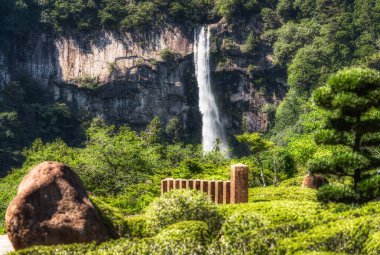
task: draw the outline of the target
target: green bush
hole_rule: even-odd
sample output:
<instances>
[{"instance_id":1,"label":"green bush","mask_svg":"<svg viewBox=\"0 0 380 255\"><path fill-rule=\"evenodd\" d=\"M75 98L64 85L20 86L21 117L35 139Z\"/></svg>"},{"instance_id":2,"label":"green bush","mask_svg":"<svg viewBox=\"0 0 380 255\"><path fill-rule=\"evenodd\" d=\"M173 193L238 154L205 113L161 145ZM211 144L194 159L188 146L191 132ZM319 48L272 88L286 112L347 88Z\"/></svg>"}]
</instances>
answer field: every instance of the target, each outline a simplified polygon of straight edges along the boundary
<instances>
[{"instance_id":1,"label":"green bush","mask_svg":"<svg viewBox=\"0 0 380 255\"><path fill-rule=\"evenodd\" d=\"M156 233L167 226L181 221L192 220L197 220L206 222L210 228L211 232L215 232L219 227L221 222L221 218L214 203L211 202L205 193L199 191L179 189L166 193L161 197L156 199L147 209L146 213L147 221L147 227L152 233Z\"/></svg>"},{"instance_id":2,"label":"green bush","mask_svg":"<svg viewBox=\"0 0 380 255\"><path fill-rule=\"evenodd\" d=\"M184 254L182 255L191 254L204 254L209 241L210 241L210 232L208 227L206 223L201 221L182 221L169 226L157 234L154 238L155 246L161 247L153 254L161 254L166 255L170 254L177 255Z\"/></svg>"},{"instance_id":3,"label":"green bush","mask_svg":"<svg viewBox=\"0 0 380 255\"><path fill-rule=\"evenodd\" d=\"M305 201L276 200L268 202L258 202L246 204L230 205L222 208L222 211L227 219L224 223L221 229L221 238L218 244L214 244L212 248L218 252L217 254L276 254L277 247L277 243L281 240L298 232L302 232L311 227L316 221L319 215L317 202Z\"/></svg>"},{"instance_id":4,"label":"green bush","mask_svg":"<svg viewBox=\"0 0 380 255\"><path fill-rule=\"evenodd\" d=\"M373 228L378 227L373 223L380 219L372 216L349 219L344 219L330 222L326 224L319 225L304 233L297 233L295 237L282 240L279 245L279 254L294 254L300 251L315 251L344 252L351 254L361 254L369 234Z\"/></svg>"},{"instance_id":5,"label":"green bush","mask_svg":"<svg viewBox=\"0 0 380 255\"><path fill-rule=\"evenodd\" d=\"M353 203L357 201L358 197L358 195L351 189L345 186L331 185L325 185L317 190L317 200L321 202L327 203L330 202L349 203Z\"/></svg>"},{"instance_id":6,"label":"green bush","mask_svg":"<svg viewBox=\"0 0 380 255\"><path fill-rule=\"evenodd\" d=\"M124 214L130 215L141 214L146 207L157 197L160 195L160 179L158 175L154 180L148 180L145 182L130 185L126 187L124 193L114 196L110 196L102 197L100 198L108 204L121 210Z\"/></svg>"},{"instance_id":7,"label":"green bush","mask_svg":"<svg viewBox=\"0 0 380 255\"><path fill-rule=\"evenodd\" d=\"M139 238L148 236L146 228L146 220L143 215L139 216L128 216L124 214L118 209L109 205L100 198L92 196L91 199L96 207L100 213L101 217L107 226L110 232L117 235L118 237L135 238Z\"/></svg>"},{"instance_id":8,"label":"green bush","mask_svg":"<svg viewBox=\"0 0 380 255\"><path fill-rule=\"evenodd\" d=\"M140 234L145 225L143 217L125 217L122 213L118 215L109 208L102 211L109 217L110 221L118 221L119 216L129 223L118 224L127 229L132 226L134 230L127 230L128 234L134 231L134 234L125 235L132 238L122 238L105 242L97 246L93 244L81 244L30 248L13 254L47 254L51 255L76 254L99 254L103 255L124 254L134 255L151 254L169 255L173 254L231 254L235 255L244 254L283 254L314 255L351 254L379 254L380 209L379 202L372 202L361 205L332 204L325 205L304 199L299 200L296 196L283 196L284 199L249 203L245 204L225 205L217 207L219 211L218 216L223 215L226 219L221 226L218 235L210 231L209 224L203 221L178 221L168 224L157 231L155 236L144 237ZM175 200L171 199L170 210L183 211L182 199ZM286 193L292 193L292 189L297 187L282 187L281 192ZM266 190L279 190L274 187L267 187ZM172 213L165 216L171 218ZM207 218L215 218L212 214ZM167 210L162 205L161 210Z\"/></svg>"},{"instance_id":9,"label":"green bush","mask_svg":"<svg viewBox=\"0 0 380 255\"><path fill-rule=\"evenodd\" d=\"M88 244L72 244L68 245L50 246L36 246L16 251L18 252L11 252L7 254L11 255L65 255L71 255L90 254L95 251L96 251L96 244L94 243L90 243Z\"/></svg>"},{"instance_id":10,"label":"green bush","mask_svg":"<svg viewBox=\"0 0 380 255\"><path fill-rule=\"evenodd\" d=\"M258 38L251 32L244 43L241 47L240 49L242 53L248 54L252 53L255 49L258 43Z\"/></svg>"},{"instance_id":11,"label":"green bush","mask_svg":"<svg viewBox=\"0 0 380 255\"><path fill-rule=\"evenodd\" d=\"M380 254L380 231L370 235L370 236L365 244L364 250L365 254L370 255L376 255Z\"/></svg>"},{"instance_id":12,"label":"green bush","mask_svg":"<svg viewBox=\"0 0 380 255\"><path fill-rule=\"evenodd\" d=\"M210 232L208 226L205 222L201 221L183 221L170 225L164 229L159 232L154 238L158 242L166 242L170 240L174 242L182 241L188 239L205 244L209 241L210 237Z\"/></svg>"},{"instance_id":13,"label":"green bush","mask_svg":"<svg viewBox=\"0 0 380 255\"><path fill-rule=\"evenodd\" d=\"M380 175L377 175L362 181L358 184L358 190L360 197L361 201L364 202L372 200L380 197Z\"/></svg>"},{"instance_id":14,"label":"green bush","mask_svg":"<svg viewBox=\"0 0 380 255\"><path fill-rule=\"evenodd\" d=\"M170 51L170 50L166 48L160 51L160 57L161 57L163 61L167 62L174 61L176 57L176 54Z\"/></svg>"},{"instance_id":15,"label":"green bush","mask_svg":"<svg viewBox=\"0 0 380 255\"><path fill-rule=\"evenodd\" d=\"M304 176L302 175L303 176L298 176L291 178L287 179L283 181L278 185L281 187L293 187L291 186L301 187L302 181L303 183Z\"/></svg>"},{"instance_id":16,"label":"green bush","mask_svg":"<svg viewBox=\"0 0 380 255\"><path fill-rule=\"evenodd\" d=\"M221 229L221 238L219 246L219 250L220 254L242 254L268 254L269 250L269 246L267 244L269 240L263 235L261 231L265 224L265 217L264 219L258 215L253 212L249 212L247 213L238 213L228 218Z\"/></svg>"},{"instance_id":17,"label":"green bush","mask_svg":"<svg viewBox=\"0 0 380 255\"><path fill-rule=\"evenodd\" d=\"M267 187L261 188L254 188L249 190L249 202L262 201L286 200L311 201L316 201L316 191L313 189L305 189L300 187L300 186L288 186L290 187L282 186L275 187L265 188Z\"/></svg>"}]
</instances>

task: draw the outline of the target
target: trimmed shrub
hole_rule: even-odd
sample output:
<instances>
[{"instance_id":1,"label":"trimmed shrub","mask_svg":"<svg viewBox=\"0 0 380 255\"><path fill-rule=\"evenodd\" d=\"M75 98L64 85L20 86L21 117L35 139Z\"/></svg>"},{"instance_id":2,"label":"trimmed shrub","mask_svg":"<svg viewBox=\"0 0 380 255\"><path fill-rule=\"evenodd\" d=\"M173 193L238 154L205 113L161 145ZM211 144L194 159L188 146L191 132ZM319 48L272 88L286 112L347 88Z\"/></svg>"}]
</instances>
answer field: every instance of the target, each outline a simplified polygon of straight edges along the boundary
<instances>
[{"instance_id":1,"label":"trimmed shrub","mask_svg":"<svg viewBox=\"0 0 380 255\"><path fill-rule=\"evenodd\" d=\"M376 255L380 254L380 231L371 235L368 239L365 245L364 252L365 254L370 255Z\"/></svg>"},{"instance_id":2,"label":"trimmed shrub","mask_svg":"<svg viewBox=\"0 0 380 255\"><path fill-rule=\"evenodd\" d=\"M94 243L90 243L86 244L72 244L68 245L50 246L36 246L16 251L18 252L11 252L7 254L11 255L65 255L71 255L90 254L96 251L96 244Z\"/></svg>"},{"instance_id":3,"label":"trimmed shrub","mask_svg":"<svg viewBox=\"0 0 380 255\"><path fill-rule=\"evenodd\" d=\"M148 236L146 228L146 220L143 215L139 216L126 216L118 209L109 205L97 197L92 196L91 199L94 204L100 213L100 215L110 231L115 235L115 233L118 237L133 238L139 238Z\"/></svg>"},{"instance_id":4,"label":"trimmed shrub","mask_svg":"<svg viewBox=\"0 0 380 255\"><path fill-rule=\"evenodd\" d=\"M205 193L199 191L179 189L169 192L158 198L148 207L146 212L147 224L148 229L153 233L156 233L167 226L181 221L192 220L203 221L207 223L211 231L214 232L219 228L221 222L221 218L215 204L211 202Z\"/></svg>"},{"instance_id":5,"label":"trimmed shrub","mask_svg":"<svg viewBox=\"0 0 380 255\"><path fill-rule=\"evenodd\" d=\"M294 254L297 255L349 255L346 253L338 253L334 252L314 251L301 251Z\"/></svg>"},{"instance_id":6,"label":"trimmed shrub","mask_svg":"<svg viewBox=\"0 0 380 255\"><path fill-rule=\"evenodd\" d=\"M358 184L358 190L360 197L361 202L365 202L378 198L380 198L380 175L377 175L362 181Z\"/></svg>"},{"instance_id":7,"label":"trimmed shrub","mask_svg":"<svg viewBox=\"0 0 380 255\"><path fill-rule=\"evenodd\" d=\"M282 239L291 235L296 232L302 232L309 228L315 223L318 213L317 207L319 203L307 201L292 201L286 200L284 201L277 200L269 202L258 202L249 204L231 205L223 209L225 215L230 215L224 223L221 229L221 238L219 243L215 243L212 247L213 252L219 254L276 254L277 244Z\"/></svg>"},{"instance_id":8,"label":"trimmed shrub","mask_svg":"<svg viewBox=\"0 0 380 255\"><path fill-rule=\"evenodd\" d=\"M161 232L154 237L155 244L159 247L154 254L161 254L165 255L170 254L176 255L197 254L204 254L208 243L210 240L210 232L208 227L206 223L201 221L182 221L169 226L161 231Z\"/></svg>"},{"instance_id":9,"label":"trimmed shrub","mask_svg":"<svg viewBox=\"0 0 380 255\"><path fill-rule=\"evenodd\" d=\"M298 233L295 237L282 240L279 245L279 254L294 254L301 251L322 251L339 253L340 252L345 252L351 254L360 254L364 247L364 245L373 226L374 220L373 216L367 216L365 217L339 220L320 225L313 228L307 232L303 233Z\"/></svg>"},{"instance_id":10,"label":"trimmed shrub","mask_svg":"<svg viewBox=\"0 0 380 255\"><path fill-rule=\"evenodd\" d=\"M265 238L265 235L262 235L261 230L265 225L262 218L260 216L253 213L245 213L243 214L236 214L231 216L223 225L221 232L221 238L218 246L220 254L242 254L268 254L269 250L267 243L267 238Z\"/></svg>"},{"instance_id":11,"label":"trimmed shrub","mask_svg":"<svg viewBox=\"0 0 380 255\"><path fill-rule=\"evenodd\" d=\"M285 181L280 182L279 186L285 187L289 187L294 186L301 187L302 181L303 183L304 175L300 176L298 176L284 180Z\"/></svg>"},{"instance_id":12,"label":"trimmed shrub","mask_svg":"<svg viewBox=\"0 0 380 255\"><path fill-rule=\"evenodd\" d=\"M190 240L193 240L200 243L205 244L209 241L210 235L209 229L206 223L202 221L183 221L171 225L159 232L154 238L157 242L166 242L170 240L174 242Z\"/></svg>"},{"instance_id":13,"label":"trimmed shrub","mask_svg":"<svg viewBox=\"0 0 380 255\"><path fill-rule=\"evenodd\" d=\"M318 189L317 194L317 199L318 201L326 203L331 202L350 203L354 203L358 200L358 195L351 189L345 186L331 185L325 185Z\"/></svg>"},{"instance_id":14,"label":"trimmed shrub","mask_svg":"<svg viewBox=\"0 0 380 255\"><path fill-rule=\"evenodd\" d=\"M268 187L249 189L249 198L250 202L261 201L287 200L310 201L316 201L316 191L313 189L305 189L300 187L300 184L298 187L294 186L282 186L267 188Z\"/></svg>"}]
</instances>

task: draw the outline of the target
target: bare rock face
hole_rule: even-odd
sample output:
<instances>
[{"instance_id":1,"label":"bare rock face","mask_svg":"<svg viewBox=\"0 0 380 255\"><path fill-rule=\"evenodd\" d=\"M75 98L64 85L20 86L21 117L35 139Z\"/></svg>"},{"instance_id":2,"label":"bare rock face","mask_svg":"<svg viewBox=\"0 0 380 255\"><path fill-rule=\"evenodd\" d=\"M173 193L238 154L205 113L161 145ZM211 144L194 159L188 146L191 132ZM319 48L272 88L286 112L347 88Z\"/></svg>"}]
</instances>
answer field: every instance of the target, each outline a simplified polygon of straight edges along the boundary
<instances>
[{"instance_id":1,"label":"bare rock face","mask_svg":"<svg viewBox=\"0 0 380 255\"><path fill-rule=\"evenodd\" d=\"M38 165L26 175L19 186L18 193L7 209L6 216L6 227L9 238L16 250L34 245L50 245L74 243L89 242L94 241L101 242L111 238L97 211L89 199L81 181L74 171L67 166L57 162L45 162Z\"/></svg>"},{"instance_id":2,"label":"bare rock face","mask_svg":"<svg viewBox=\"0 0 380 255\"><path fill-rule=\"evenodd\" d=\"M324 185L328 184L328 182L326 178L320 175L316 175L308 174L304 177L304 179L302 183L302 187L305 188L315 188L317 189Z\"/></svg>"}]
</instances>

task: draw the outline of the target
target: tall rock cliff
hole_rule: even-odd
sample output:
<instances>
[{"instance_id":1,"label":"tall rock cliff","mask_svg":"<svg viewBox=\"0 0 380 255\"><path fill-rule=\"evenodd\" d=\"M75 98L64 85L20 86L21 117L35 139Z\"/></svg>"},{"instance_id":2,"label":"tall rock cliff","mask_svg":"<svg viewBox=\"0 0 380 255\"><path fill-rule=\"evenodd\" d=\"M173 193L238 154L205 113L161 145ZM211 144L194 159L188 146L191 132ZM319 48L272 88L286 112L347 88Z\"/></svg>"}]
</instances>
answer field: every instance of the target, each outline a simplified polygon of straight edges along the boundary
<instances>
[{"instance_id":1,"label":"tall rock cliff","mask_svg":"<svg viewBox=\"0 0 380 255\"><path fill-rule=\"evenodd\" d=\"M197 138L201 129L201 121L198 105L198 90L194 74L193 51L193 29L168 26L159 30L131 33L114 33L103 31L89 35L74 36L69 34L57 36L40 33L32 33L27 41L15 46L11 52L0 54L0 84L5 85L11 80L17 80L18 75L28 74L50 92L54 101L66 102L75 111L92 116L99 116L113 123L127 123L134 128L143 129L157 115L165 125L172 117L178 117L185 134L194 134ZM232 28L223 20L210 26L212 33L212 62L211 66L214 90L223 115L223 119L229 135L246 130L250 131L265 130L269 127L271 112L263 109L278 102L284 93L284 73L275 68L271 61L271 48L260 39L260 25L253 20L243 30ZM258 38L256 47L248 52L241 50L249 35L249 31L255 31Z\"/></svg>"}]
</instances>

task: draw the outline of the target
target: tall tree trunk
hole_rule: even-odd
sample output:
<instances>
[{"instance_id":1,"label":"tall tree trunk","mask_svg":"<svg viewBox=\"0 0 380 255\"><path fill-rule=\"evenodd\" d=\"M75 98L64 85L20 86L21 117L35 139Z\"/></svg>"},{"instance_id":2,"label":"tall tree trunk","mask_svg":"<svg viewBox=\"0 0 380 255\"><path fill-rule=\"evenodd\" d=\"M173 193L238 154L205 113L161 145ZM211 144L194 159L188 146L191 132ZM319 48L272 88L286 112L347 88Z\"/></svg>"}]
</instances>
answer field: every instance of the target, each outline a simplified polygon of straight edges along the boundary
<instances>
[{"instance_id":1,"label":"tall tree trunk","mask_svg":"<svg viewBox=\"0 0 380 255\"><path fill-rule=\"evenodd\" d=\"M359 131L355 131L354 140L354 145L353 150L356 152L360 152L361 142L362 136L363 135L357 132ZM354 174L354 190L357 191L357 184L360 182L361 178L361 170L359 169L355 169ZM356 116L356 123L359 123L360 121L360 115Z\"/></svg>"},{"instance_id":2,"label":"tall tree trunk","mask_svg":"<svg viewBox=\"0 0 380 255\"><path fill-rule=\"evenodd\" d=\"M264 175L263 163L262 162L260 157L258 156L256 156L258 162L260 167L260 175L262 180L263 186L264 187L268 186L266 185L266 181Z\"/></svg>"},{"instance_id":3,"label":"tall tree trunk","mask_svg":"<svg viewBox=\"0 0 380 255\"><path fill-rule=\"evenodd\" d=\"M278 170L276 158L274 156L273 161L273 165L275 173L274 176L274 186L276 187L278 184Z\"/></svg>"}]
</instances>

